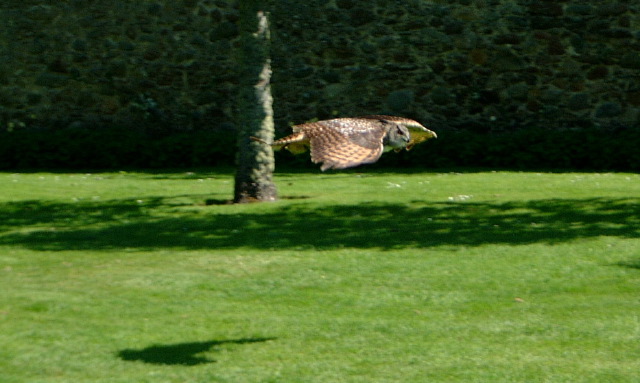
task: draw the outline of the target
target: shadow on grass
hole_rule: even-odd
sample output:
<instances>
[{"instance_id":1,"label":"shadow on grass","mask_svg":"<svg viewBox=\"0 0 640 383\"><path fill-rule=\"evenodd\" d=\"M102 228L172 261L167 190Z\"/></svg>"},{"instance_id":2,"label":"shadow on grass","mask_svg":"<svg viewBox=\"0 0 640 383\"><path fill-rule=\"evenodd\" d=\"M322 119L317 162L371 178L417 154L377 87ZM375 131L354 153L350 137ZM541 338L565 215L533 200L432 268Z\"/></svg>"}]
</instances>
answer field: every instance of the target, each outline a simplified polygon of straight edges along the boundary
<instances>
[{"instance_id":1,"label":"shadow on grass","mask_svg":"<svg viewBox=\"0 0 640 383\"><path fill-rule=\"evenodd\" d=\"M66 203L51 203L36 201L0 204L0 245L17 245L43 251L77 250L110 250L114 249L151 250L160 248L195 249L251 248L258 249L330 249L346 247L393 249L410 247L421 248L444 245L525 244L540 242L555 243L581 238L604 236L640 238L640 198L608 199L550 199L499 203L491 202L432 202L416 200L406 204L364 203L356 205L320 205L305 202L266 206L241 212L227 206L213 206L191 209L197 196L145 198L143 203L133 200L93 201Z\"/></svg>"},{"instance_id":2,"label":"shadow on grass","mask_svg":"<svg viewBox=\"0 0 640 383\"><path fill-rule=\"evenodd\" d=\"M182 365L191 366L208 363L213 363L216 361L197 355L209 351L217 346L232 344L237 345L264 342L275 339L273 338L244 338L246 339L224 340L216 340L204 342L199 342L185 343L166 345L157 345L148 347L141 349L127 349L119 351L118 355L122 360L129 361L139 361L150 364L169 365Z\"/></svg>"},{"instance_id":3,"label":"shadow on grass","mask_svg":"<svg viewBox=\"0 0 640 383\"><path fill-rule=\"evenodd\" d=\"M616 264L616 266L624 267L629 268L636 269L640 269L640 258L636 258L638 259L632 259L627 261L623 261Z\"/></svg>"}]
</instances>

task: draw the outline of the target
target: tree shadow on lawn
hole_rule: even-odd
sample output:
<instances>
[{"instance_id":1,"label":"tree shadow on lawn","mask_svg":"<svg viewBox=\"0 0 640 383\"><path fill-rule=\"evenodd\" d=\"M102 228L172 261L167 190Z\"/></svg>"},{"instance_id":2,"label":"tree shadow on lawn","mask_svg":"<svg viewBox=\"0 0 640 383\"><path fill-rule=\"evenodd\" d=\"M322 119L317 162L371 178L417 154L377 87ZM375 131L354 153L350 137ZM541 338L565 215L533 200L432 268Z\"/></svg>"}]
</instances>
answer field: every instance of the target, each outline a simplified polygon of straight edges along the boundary
<instances>
[{"instance_id":1,"label":"tree shadow on lawn","mask_svg":"<svg viewBox=\"0 0 640 383\"><path fill-rule=\"evenodd\" d=\"M226 340L216 340L204 342L198 342L184 343L165 345L156 345L140 349L125 349L118 352L118 357L125 361L139 361L150 364L169 365L182 365L191 366L208 363L213 363L216 361L197 355L211 350L218 346L233 344L237 345L264 342L275 339L273 338L242 338L244 339Z\"/></svg>"},{"instance_id":2,"label":"tree shadow on lawn","mask_svg":"<svg viewBox=\"0 0 640 383\"><path fill-rule=\"evenodd\" d=\"M619 266L634 269L640 269L640 258L635 258L637 259L631 259L626 261L622 261L615 264L617 266Z\"/></svg>"},{"instance_id":3,"label":"tree shadow on lawn","mask_svg":"<svg viewBox=\"0 0 640 383\"><path fill-rule=\"evenodd\" d=\"M66 203L52 203L33 201L0 204L0 245L17 245L42 251L127 249L132 250L152 250L162 248L187 249L223 249L242 248L265 249L295 249L376 248L384 249L423 248L445 245L461 245L555 243L581 238L608 236L627 238L640 238L640 198L551 199L500 203L459 201L441 202L415 201L404 204L364 203L353 205L319 205L305 202L275 205L260 212L240 212L227 206L212 206L200 209L179 209L185 206L193 206L193 196L145 198L143 205L134 200L93 201Z\"/></svg>"}]
</instances>

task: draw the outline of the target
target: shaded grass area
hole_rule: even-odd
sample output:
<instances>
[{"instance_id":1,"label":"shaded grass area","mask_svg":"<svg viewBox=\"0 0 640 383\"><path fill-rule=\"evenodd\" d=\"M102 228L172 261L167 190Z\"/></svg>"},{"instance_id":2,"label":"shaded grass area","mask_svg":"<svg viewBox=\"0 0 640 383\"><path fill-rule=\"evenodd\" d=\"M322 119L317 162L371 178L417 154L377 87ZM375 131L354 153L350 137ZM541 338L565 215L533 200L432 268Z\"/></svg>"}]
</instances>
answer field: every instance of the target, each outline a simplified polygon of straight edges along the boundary
<instances>
[{"instance_id":1,"label":"shaded grass area","mask_svg":"<svg viewBox=\"0 0 640 383\"><path fill-rule=\"evenodd\" d=\"M146 249L163 248L195 249L244 247L259 249L309 248L332 249L345 247L386 249L450 245L523 244L542 242L554 243L598 236L615 236L634 238L640 237L640 198L549 199L501 202L430 202L426 200L413 200L404 204L375 202L328 206L292 203L273 209L239 214L234 208L217 207L215 215L203 214L200 210L183 212L177 215L153 213L159 210L191 206L200 196L185 195L171 198L149 197L142 202L128 199L97 202L64 203L32 200L0 204L0 227L13 232L0 236L0 244L25 246L37 250L100 250L130 248ZM32 227L27 231L15 230L21 227ZM48 228L38 231L39 225Z\"/></svg>"},{"instance_id":2,"label":"shaded grass area","mask_svg":"<svg viewBox=\"0 0 640 383\"><path fill-rule=\"evenodd\" d=\"M34 174L0 174L0 366L2 381L11 382L481 382L545 381L552 382L635 382L640 370L640 268L640 175L630 174L548 174L501 172L433 173L393 173L277 174L276 179L282 199L276 203L241 205L207 205L207 200L230 199L232 174L215 172L172 173Z\"/></svg>"}]
</instances>

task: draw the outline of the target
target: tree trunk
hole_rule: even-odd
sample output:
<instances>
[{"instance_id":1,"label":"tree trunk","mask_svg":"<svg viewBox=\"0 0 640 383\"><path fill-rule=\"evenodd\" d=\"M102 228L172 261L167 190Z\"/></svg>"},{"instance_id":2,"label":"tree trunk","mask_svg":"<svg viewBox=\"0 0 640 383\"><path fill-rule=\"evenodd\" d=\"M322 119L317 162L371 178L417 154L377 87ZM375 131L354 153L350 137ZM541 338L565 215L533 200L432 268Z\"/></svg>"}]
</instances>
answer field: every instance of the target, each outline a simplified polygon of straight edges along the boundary
<instances>
[{"instance_id":1,"label":"tree trunk","mask_svg":"<svg viewBox=\"0 0 640 383\"><path fill-rule=\"evenodd\" d=\"M267 142L273 141L274 129L270 80L271 72L269 52L269 31L267 14L262 0L240 0L240 31L241 35L240 62L240 80L239 115L238 119L239 127L237 166L235 180L234 203L240 203L262 201L274 201L277 197L277 191L272 176L274 169L274 157L272 148L264 144L250 140L251 135Z\"/></svg>"}]
</instances>

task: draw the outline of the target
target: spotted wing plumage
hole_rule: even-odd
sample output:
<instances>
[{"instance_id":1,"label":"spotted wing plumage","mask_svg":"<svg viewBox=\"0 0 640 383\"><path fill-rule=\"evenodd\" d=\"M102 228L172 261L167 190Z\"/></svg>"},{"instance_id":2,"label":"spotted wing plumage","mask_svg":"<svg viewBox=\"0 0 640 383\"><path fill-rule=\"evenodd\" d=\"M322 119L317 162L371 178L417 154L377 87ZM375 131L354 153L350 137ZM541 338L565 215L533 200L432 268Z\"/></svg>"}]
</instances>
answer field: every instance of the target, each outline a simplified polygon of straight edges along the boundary
<instances>
[{"instance_id":1,"label":"spotted wing plumage","mask_svg":"<svg viewBox=\"0 0 640 383\"><path fill-rule=\"evenodd\" d=\"M384 130L367 120L351 119L335 119L299 125L294 128L304 133L310 142L311 158L314 163L322 163L321 170L334 169L342 169L375 162L379 159L383 151L383 144Z\"/></svg>"}]
</instances>

